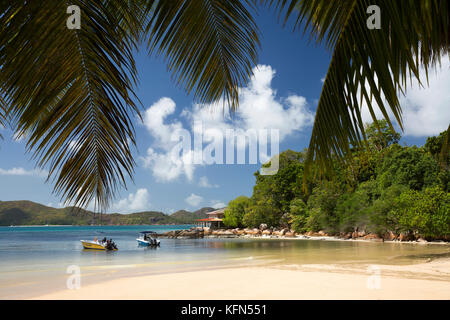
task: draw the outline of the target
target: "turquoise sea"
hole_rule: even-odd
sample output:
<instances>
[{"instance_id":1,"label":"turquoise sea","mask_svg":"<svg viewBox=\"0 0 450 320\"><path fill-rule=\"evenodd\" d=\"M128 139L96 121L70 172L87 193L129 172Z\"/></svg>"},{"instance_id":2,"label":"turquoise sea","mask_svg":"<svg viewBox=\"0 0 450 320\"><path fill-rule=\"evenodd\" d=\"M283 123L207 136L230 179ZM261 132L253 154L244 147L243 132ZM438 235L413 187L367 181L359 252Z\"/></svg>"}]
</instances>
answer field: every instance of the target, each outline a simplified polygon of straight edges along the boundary
<instances>
[{"instance_id":1,"label":"turquoise sea","mask_svg":"<svg viewBox=\"0 0 450 320\"><path fill-rule=\"evenodd\" d=\"M396 243L380 243L345 241L294 240L284 239L161 239L161 248L140 248L135 240L139 231L150 230L162 233L170 230L183 229L191 226L44 226L22 227L0 227L0 299L25 298L51 291L65 289L69 266L78 266L81 271L83 285L110 279L147 274L167 273L215 268L266 265L278 265L287 266L323 264L341 264L345 265L360 264L408 264L425 262L437 258L450 256L450 249L448 245ZM112 238L118 246L119 251L109 252L83 250L80 240L91 240L95 237L100 238Z\"/></svg>"}]
</instances>

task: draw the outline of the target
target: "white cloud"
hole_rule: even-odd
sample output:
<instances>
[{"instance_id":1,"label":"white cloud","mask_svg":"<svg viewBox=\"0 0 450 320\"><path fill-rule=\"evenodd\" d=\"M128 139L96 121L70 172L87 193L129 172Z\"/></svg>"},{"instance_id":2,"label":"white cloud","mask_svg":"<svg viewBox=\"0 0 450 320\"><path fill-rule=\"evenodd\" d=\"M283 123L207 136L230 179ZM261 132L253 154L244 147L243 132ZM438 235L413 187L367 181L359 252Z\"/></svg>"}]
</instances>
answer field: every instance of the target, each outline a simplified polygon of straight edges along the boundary
<instances>
[{"instance_id":1,"label":"white cloud","mask_svg":"<svg viewBox=\"0 0 450 320\"><path fill-rule=\"evenodd\" d=\"M64 204L62 202L58 202L58 204L56 204L56 205L51 202L47 204L47 207L60 208L64 208Z\"/></svg>"},{"instance_id":2,"label":"white cloud","mask_svg":"<svg viewBox=\"0 0 450 320\"><path fill-rule=\"evenodd\" d=\"M192 207L198 207L203 201L203 197L200 196L193 193L190 196L185 199L185 202L191 206Z\"/></svg>"},{"instance_id":3,"label":"white cloud","mask_svg":"<svg viewBox=\"0 0 450 320\"><path fill-rule=\"evenodd\" d=\"M220 186L216 184L211 184L206 176L201 176L199 180L199 186L205 188L217 188Z\"/></svg>"},{"instance_id":4,"label":"white cloud","mask_svg":"<svg viewBox=\"0 0 450 320\"><path fill-rule=\"evenodd\" d=\"M424 70L421 70L421 78L424 79L424 87L420 87L417 81L407 90L406 96L401 98L400 102L403 109L403 114L405 135L419 137L436 135L447 129L450 122L450 59L443 59L441 69L431 70L429 77L429 86L427 86L425 74Z\"/></svg>"},{"instance_id":5,"label":"white cloud","mask_svg":"<svg viewBox=\"0 0 450 320\"><path fill-rule=\"evenodd\" d=\"M167 121L170 116L174 115L176 107L173 100L166 97L161 99L150 107L144 114L144 124L147 129L154 139L154 143L147 151L147 155L141 158L144 167L148 168L159 181L172 181L183 175L192 182L195 170L199 164L194 165L191 160L196 157L194 151L186 152L182 155L180 150L172 150L179 142L171 139L172 135L177 132L184 132L192 135L198 128L194 127L194 123L201 123L204 136L203 142L213 147L216 137L224 138L227 129L246 132L250 130L275 129L279 130L280 142L290 135L299 132L312 125L314 117L307 107L307 101L303 96L291 95L285 98L279 98L270 84L276 73L271 66L261 65L254 68L254 73L248 86L240 89L240 107L232 117L225 105L225 112L222 103L205 105L195 104L190 111L185 109L180 115L188 121L188 128L184 128L181 122L177 120ZM208 183L202 177L199 186L208 187ZM240 146L236 144L237 148L245 149L246 145Z\"/></svg>"},{"instance_id":6,"label":"white cloud","mask_svg":"<svg viewBox=\"0 0 450 320\"><path fill-rule=\"evenodd\" d=\"M447 56L442 59L441 68L434 68L429 70L429 82L427 85L425 71L422 67L420 71L420 75L423 82L423 88L419 85L418 81L414 78L411 86L411 79L406 80L408 84L406 93L404 96L400 94L400 102L403 112L404 136L424 137L438 134L447 129L450 121L450 61ZM373 122L372 118L365 104L363 104L362 113L363 122ZM378 119L384 118L377 106L374 110L375 114ZM389 111L389 116L394 119L392 112Z\"/></svg>"},{"instance_id":7,"label":"white cloud","mask_svg":"<svg viewBox=\"0 0 450 320\"><path fill-rule=\"evenodd\" d=\"M204 128L217 128L223 132L227 129L241 129L245 131L249 129L276 129L280 131L280 138L281 140L294 133L300 131L313 124L314 116L307 108L307 102L304 97L296 95L291 95L286 98L278 98L276 92L271 86L271 82L277 72L270 66L264 65L259 65L253 69L254 73L247 88L241 88L239 97L240 101L239 108L233 116L233 121L227 111L223 116L223 111L220 104L210 105L195 105L192 112L184 112L194 121L202 121Z\"/></svg>"},{"instance_id":8,"label":"white cloud","mask_svg":"<svg viewBox=\"0 0 450 320\"><path fill-rule=\"evenodd\" d=\"M32 170L27 170L21 167L16 167L18 168L6 169L8 170L2 169L0 167L0 175L11 176L31 176L42 177L46 177L48 176L48 172L49 171L36 169Z\"/></svg>"},{"instance_id":9,"label":"white cloud","mask_svg":"<svg viewBox=\"0 0 450 320\"><path fill-rule=\"evenodd\" d=\"M146 188L142 188L137 190L133 195L133 193L129 194L127 198L122 199L117 202L113 204L110 211L112 212L125 213L139 212L148 210L150 208L149 197L149 193Z\"/></svg>"},{"instance_id":10,"label":"white cloud","mask_svg":"<svg viewBox=\"0 0 450 320\"><path fill-rule=\"evenodd\" d=\"M174 113L176 107L175 103L171 98L163 97L149 108L145 111L144 118L144 124L149 132L150 132L155 139L157 146L163 149L168 150L168 144L171 144L171 137L172 133L180 129L182 129L182 125L179 121L175 121L171 123L165 123L166 118Z\"/></svg>"},{"instance_id":11,"label":"white cloud","mask_svg":"<svg viewBox=\"0 0 450 320\"><path fill-rule=\"evenodd\" d=\"M171 98L164 97L147 109L144 115L144 124L147 129L154 139L153 146L148 148L146 156L140 158L144 167L151 170L154 176L159 181L165 182L174 180L184 174L188 180L193 180L194 167L191 160L193 153L188 153L184 155L180 154L179 150L173 148L178 142L172 139L172 135L184 129L180 121L175 121L171 123L166 123L166 118L172 115L175 111L175 103Z\"/></svg>"},{"instance_id":12,"label":"white cloud","mask_svg":"<svg viewBox=\"0 0 450 320\"><path fill-rule=\"evenodd\" d=\"M216 209L220 209L226 207L226 204L218 200L212 200L211 203L211 207L215 208Z\"/></svg>"},{"instance_id":13,"label":"white cloud","mask_svg":"<svg viewBox=\"0 0 450 320\"><path fill-rule=\"evenodd\" d=\"M180 176L184 174L188 180L192 181L195 168L189 159L185 159L174 151L168 151L158 152L152 148L148 148L146 157L140 157L144 167L150 169L157 180L165 182L175 180ZM185 157L188 158L191 156L190 154Z\"/></svg>"}]
</instances>

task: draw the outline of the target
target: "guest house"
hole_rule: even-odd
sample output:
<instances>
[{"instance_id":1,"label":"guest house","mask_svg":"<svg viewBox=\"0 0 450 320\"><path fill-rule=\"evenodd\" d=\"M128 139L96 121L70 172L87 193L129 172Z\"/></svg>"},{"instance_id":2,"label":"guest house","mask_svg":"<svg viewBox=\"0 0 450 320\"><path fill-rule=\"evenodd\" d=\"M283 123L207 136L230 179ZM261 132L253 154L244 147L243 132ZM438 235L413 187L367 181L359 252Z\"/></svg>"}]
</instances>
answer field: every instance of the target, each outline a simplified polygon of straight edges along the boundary
<instances>
[{"instance_id":1,"label":"guest house","mask_svg":"<svg viewBox=\"0 0 450 320\"><path fill-rule=\"evenodd\" d=\"M197 227L203 227L201 228L207 227L213 229L217 229L223 227L223 223L224 213L225 208L223 208L207 213L208 217L209 218L201 219L197 219L196 222Z\"/></svg>"}]
</instances>

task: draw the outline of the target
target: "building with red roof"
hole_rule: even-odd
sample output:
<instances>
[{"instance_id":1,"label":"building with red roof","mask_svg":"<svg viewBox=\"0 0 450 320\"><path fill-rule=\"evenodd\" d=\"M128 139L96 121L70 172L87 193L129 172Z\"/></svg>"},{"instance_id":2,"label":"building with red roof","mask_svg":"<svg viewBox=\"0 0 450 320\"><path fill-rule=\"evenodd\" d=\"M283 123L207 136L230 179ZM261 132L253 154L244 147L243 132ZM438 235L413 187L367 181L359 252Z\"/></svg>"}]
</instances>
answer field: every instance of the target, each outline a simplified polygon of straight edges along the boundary
<instances>
[{"instance_id":1,"label":"building with red roof","mask_svg":"<svg viewBox=\"0 0 450 320\"><path fill-rule=\"evenodd\" d=\"M207 227L208 228L215 229L223 227L223 223L224 213L225 208L223 208L207 213L208 217L208 218L201 219L197 219L196 221L196 225L203 228Z\"/></svg>"}]
</instances>

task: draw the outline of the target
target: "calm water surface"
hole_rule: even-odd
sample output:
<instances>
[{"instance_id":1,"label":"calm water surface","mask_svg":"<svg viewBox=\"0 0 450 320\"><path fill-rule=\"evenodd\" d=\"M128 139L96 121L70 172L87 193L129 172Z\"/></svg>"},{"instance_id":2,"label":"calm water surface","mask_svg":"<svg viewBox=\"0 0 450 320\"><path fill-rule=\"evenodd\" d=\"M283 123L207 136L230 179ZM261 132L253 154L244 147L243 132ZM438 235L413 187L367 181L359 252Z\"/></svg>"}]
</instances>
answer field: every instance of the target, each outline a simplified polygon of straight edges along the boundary
<instances>
[{"instance_id":1,"label":"calm water surface","mask_svg":"<svg viewBox=\"0 0 450 320\"><path fill-rule=\"evenodd\" d=\"M139 231L152 230L161 233L171 230L184 229L190 226L63 226L59 227L0 227L0 298L18 298L32 296L37 293L66 289L67 267L73 265L80 266L83 285L120 276L131 276L225 267L269 265L342 264L407 264L420 263L435 258L450 255L450 248L446 245L425 245L402 243L377 243L342 241L279 240L269 239L161 239L161 247L156 249L139 247L135 239ZM95 237L101 239L105 237L114 239L120 250L113 252L91 251L83 250L79 240L91 240Z\"/></svg>"}]
</instances>

